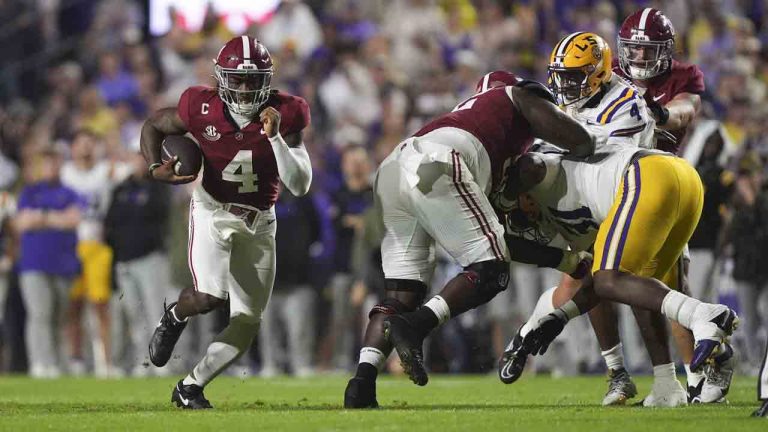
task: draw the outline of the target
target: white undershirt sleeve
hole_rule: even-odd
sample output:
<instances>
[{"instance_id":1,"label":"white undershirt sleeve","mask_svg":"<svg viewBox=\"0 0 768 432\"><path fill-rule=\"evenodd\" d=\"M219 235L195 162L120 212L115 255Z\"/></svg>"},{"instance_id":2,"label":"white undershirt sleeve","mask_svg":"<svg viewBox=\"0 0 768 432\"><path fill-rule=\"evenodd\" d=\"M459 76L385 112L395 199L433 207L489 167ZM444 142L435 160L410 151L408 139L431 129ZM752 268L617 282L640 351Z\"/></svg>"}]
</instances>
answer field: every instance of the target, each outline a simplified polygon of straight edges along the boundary
<instances>
[{"instance_id":1,"label":"white undershirt sleeve","mask_svg":"<svg viewBox=\"0 0 768 432\"><path fill-rule=\"evenodd\" d=\"M282 182L289 191L296 196L302 196L306 194L310 188L312 177L312 171L311 162L309 156L303 143L296 147L290 148L278 132L274 137L269 138L269 141L272 146L276 161L279 175Z\"/></svg>"}]
</instances>

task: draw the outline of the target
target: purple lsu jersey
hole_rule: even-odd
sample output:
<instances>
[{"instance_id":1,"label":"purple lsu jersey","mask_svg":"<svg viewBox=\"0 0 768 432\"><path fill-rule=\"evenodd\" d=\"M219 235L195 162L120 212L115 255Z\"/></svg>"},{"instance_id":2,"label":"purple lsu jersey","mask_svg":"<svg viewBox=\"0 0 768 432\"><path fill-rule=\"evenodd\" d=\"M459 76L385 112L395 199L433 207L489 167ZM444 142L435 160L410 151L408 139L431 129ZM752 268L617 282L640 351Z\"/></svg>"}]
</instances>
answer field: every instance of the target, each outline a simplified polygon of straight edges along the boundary
<instances>
[{"instance_id":1,"label":"purple lsu jersey","mask_svg":"<svg viewBox=\"0 0 768 432\"><path fill-rule=\"evenodd\" d=\"M195 86L187 89L182 95L178 104L178 113L188 130L198 142L203 155L203 187L213 198L222 203L236 203L267 210L277 201L279 176L273 151L258 117L241 130L229 114L214 88ZM268 99L265 106L272 106L281 113L280 134L285 136L302 131L310 122L309 108L305 100L276 90Z\"/></svg>"},{"instance_id":2,"label":"purple lsu jersey","mask_svg":"<svg viewBox=\"0 0 768 432\"><path fill-rule=\"evenodd\" d=\"M505 87L495 87L475 95L462 102L451 112L440 116L434 119L413 135L417 137L422 136L434 130L444 127L454 127L470 133L478 139L488 154L491 166L492 189L496 190L503 176L503 170L508 159L512 159L526 152L532 144L534 138L532 134L530 125L514 105L512 100Z\"/></svg>"}]
</instances>

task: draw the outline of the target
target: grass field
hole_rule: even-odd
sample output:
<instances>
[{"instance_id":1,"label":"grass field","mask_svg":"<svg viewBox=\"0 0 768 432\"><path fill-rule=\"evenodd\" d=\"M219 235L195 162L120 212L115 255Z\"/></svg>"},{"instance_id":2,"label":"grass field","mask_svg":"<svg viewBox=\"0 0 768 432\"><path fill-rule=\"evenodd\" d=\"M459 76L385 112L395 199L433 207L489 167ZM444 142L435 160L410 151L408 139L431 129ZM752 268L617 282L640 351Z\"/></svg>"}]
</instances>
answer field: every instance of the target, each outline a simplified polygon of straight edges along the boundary
<instances>
[{"instance_id":1,"label":"grass field","mask_svg":"<svg viewBox=\"0 0 768 432\"><path fill-rule=\"evenodd\" d=\"M768 431L768 420L748 417L756 407L754 379L736 379L731 390L729 405L711 406L693 406L675 409L646 409L639 407L602 408L598 404L606 385L602 376L558 379L528 376L512 386L504 386L493 376L437 376L432 376L428 387L420 388L401 378L385 378L380 381L378 391L381 408L377 410L353 411L341 409L341 403L346 377L324 377L309 379L239 379L223 376L206 388L206 395L216 409L203 412L182 411L172 407L169 401L174 379L129 379L116 381L87 379L33 380L21 377L0 377L0 430L17 431L62 430L199 431L275 430L424 431L432 430L447 431L585 431L608 430L621 432L632 431ZM650 390L650 379L641 377L637 381L642 395Z\"/></svg>"}]
</instances>

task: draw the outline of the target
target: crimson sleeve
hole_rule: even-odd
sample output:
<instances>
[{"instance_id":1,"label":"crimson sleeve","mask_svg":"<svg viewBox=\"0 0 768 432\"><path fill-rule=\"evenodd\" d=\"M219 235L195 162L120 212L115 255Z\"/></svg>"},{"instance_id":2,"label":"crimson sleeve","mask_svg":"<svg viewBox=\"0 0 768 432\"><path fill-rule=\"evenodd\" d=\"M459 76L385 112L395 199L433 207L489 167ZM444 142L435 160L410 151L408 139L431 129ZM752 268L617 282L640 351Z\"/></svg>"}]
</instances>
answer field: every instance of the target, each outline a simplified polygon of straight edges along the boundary
<instances>
[{"instance_id":1,"label":"crimson sleeve","mask_svg":"<svg viewBox=\"0 0 768 432\"><path fill-rule=\"evenodd\" d=\"M177 107L177 111L181 119L186 126L187 130L191 130L190 125L190 112L189 108L191 101L193 89L194 88L190 87L185 90L182 94L179 100Z\"/></svg>"},{"instance_id":2,"label":"crimson sleeve","mask_svg":"<svg viewBox=\"0 0 768 432\"><path fill-rule=\"evenodd\" d=\"M699 67L695 65L690 65L689 69L688 78L685 84L679 91L684 92L695 94L702 94L705 90L705 85L704 80L703 73Z\"/></svg>"},{"instance_id":3,"label":"crimson sleeve","mask_svg":"<svg viewBox=\"0 0 768 432\"><path fill-rule=\"evenodd\" d=\"M284 123L284 130L280 134L287 135L300 132L310 124L310 113L308 103L302 98L298 97L294 97L292 101L290 115Z\"/></svg>"}]
</instances>

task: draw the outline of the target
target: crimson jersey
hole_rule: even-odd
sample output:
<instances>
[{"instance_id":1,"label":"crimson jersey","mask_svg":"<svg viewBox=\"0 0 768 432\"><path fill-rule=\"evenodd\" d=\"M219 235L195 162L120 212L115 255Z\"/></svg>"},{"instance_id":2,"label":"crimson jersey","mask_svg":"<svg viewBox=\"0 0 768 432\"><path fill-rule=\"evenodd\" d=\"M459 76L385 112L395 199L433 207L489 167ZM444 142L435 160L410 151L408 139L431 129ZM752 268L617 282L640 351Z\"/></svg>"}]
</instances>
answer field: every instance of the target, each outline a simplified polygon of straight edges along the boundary
<instances>
[{"instance_id":1,"label":"crimson jersey","mask_svg":"<svg viewBox=\"0 0 768 432\"><path fill-rule=\"evenodd\" d=\"M652 78L643 83L646 90L643 96L647 103L655 102L660 104L665 105L680 93L702 94L705 89L703 74L699 67L693 64L683 63L673 59L671 68L666 72L658 76ZM687 131L687 127L672 131L670 131L677 139L677 145L673 148L660 148L662 150L677 154L679 147ZM632 82L631 78L627 77L619 67L617 61L613 63L613 71Z\"/></svg>"},{"instance_id":2,"label":"crimson jersey","mask_svg":"<svg viewBox=\"0 0 768 432\"><path fill-rule=\"evenodd\" d=\"M451 112L435 118L413 135L417 137L422 136L434 130L444 127L452 127L461 129L470 133L479 140L489 155L491 166L492 190L496 190L503 176L503 171L507 160L526 152L534 141L530 125L514 105L506 87L495 87L475 95L461 103Z\"/></svg>"},{"instance_id":3,"label":"crimson jersey","mask_svg":"<svg viewBox=\"0 0 768 432\"><path fill-rule=\"evenodd\" d=\"M278 195L278 169L272 148L257 117L241 130L230 116L214 88L196 86L186 89L178 102L178 113L188 130L198 142L204 156L202 186L213 198L222 203L238 203L262 209L273 207ZM309 107L304 99L277 91L270 96L265 105L274 107L281 113L280 134L284 136L302 131L310 122Z\"/></svg>"}]
</instances>

